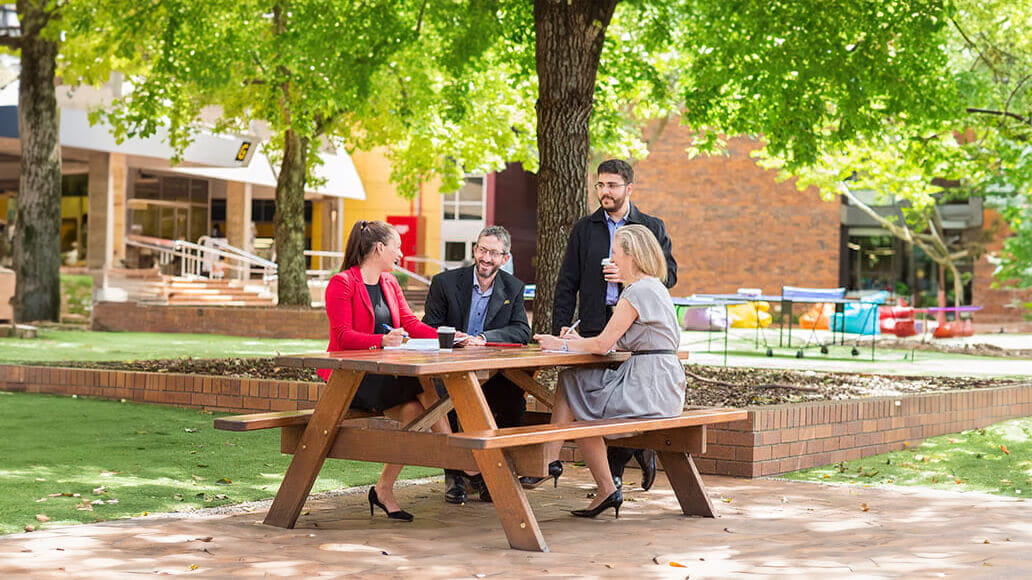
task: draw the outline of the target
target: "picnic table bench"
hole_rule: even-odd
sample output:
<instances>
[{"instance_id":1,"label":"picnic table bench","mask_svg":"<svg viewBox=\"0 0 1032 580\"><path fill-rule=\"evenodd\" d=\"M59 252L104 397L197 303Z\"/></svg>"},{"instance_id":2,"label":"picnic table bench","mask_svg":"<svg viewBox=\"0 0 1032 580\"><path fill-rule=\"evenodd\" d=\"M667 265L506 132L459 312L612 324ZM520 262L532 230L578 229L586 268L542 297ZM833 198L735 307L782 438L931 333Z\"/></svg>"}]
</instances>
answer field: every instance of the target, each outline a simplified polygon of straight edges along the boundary
<instances>
[{"instance_id":1,"label":"picnic table bench","mask_svg":"<svg viewBox=\"0 0 1032 580\"><path fill-rule=\"evenodd\" d=\"M475 347L447 352L389 351L349 351L278 357L276 365L334 369L329 382L322 389L314 410L249 414L215 419L216 428L239 431L281 427L281 452L295 455L265 519L265 524L293 528L325 458L338 458L478 471L483 475L511 548L547 552L547 546L517 476L546 476L550 459L544 455L545 443L595 436L618 437L618 445L655 449L685 515L715 516L692 456L705 452L707 425L746 419L747 411L736 409L693 408L678 417L659 419L610 419L559 424L544 423L548 414L528 413L530 425L498 429L480 387L479 375L501 372L551 408L552 393L534 379L534 371L545 367L610 364L626 360L630 353L599 355L580 353L549 353L536 347L512 348ZM365 372L419 377L427 387L432 379L441 379L448 392L408 426L348 407ZM465 432L451 434L431 433L429 427L454 407Z\"/></svg>"}]
</instances>

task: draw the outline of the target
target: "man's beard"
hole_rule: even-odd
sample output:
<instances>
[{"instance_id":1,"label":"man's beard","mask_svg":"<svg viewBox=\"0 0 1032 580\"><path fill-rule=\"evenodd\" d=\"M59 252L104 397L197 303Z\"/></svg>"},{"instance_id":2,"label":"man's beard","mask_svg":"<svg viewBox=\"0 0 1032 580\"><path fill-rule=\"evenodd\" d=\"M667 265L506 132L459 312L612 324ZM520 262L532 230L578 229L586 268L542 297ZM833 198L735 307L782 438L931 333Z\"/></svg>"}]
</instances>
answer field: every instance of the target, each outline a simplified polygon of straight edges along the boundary
<instances>
[{"instance_id":1,"label":"man's beard","mask_svg":"<svg viewBox=\"0 0 1032 580\"><path fill-rule=\"evenodd\" d=\"M500 265L497 266L488 264L478 261L477 264L477 272L480 277L485 278L489 278L495 274L500 268ZM485 269L487 270L485 274Z\"/></svg>"}]
</instances>

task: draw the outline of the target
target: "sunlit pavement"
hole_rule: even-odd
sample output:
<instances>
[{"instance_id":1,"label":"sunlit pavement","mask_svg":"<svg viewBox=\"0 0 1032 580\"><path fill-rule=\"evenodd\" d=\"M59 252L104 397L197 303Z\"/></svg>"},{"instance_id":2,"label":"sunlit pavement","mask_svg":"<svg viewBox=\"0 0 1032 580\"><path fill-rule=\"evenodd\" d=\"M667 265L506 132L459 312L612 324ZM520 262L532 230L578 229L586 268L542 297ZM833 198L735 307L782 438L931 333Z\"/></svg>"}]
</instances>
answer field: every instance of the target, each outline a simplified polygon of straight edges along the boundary
<instances>
[{"instance_id":1,"label":"sunlit pavement","mask_svg":"<svg viewBox=\"0 0 1032 580\"><path fill-rule=\"evenodd\" d=\"M443 484L440 479L399 489L401 505L416 515L415 523L390 522L380 513L370 519L363 488L348 495L310 499L296 529L288 530L261 525L267 505L248 513L154 517L59 528L0 537L0 570L8 577L43 578L136 578L142 575L329 577L358 574L366 577L465 578L543 576L681 578L775 577L838 578L1025 578L1032 567L1032 506L1023 500L911 488L838 487L786 481L705 477L718 519L683 518L662 473L653 491L629 490L619 521L610 512L592 521L572 517L566 511L587 505L590 479L587 469L568 466L557 490L546 486L527 493L551 552L535 553L510 550L490 504L475 502L460 506L443 503ZM628 469L628 481L639 473Z\"/></svg>"}]
</instances>

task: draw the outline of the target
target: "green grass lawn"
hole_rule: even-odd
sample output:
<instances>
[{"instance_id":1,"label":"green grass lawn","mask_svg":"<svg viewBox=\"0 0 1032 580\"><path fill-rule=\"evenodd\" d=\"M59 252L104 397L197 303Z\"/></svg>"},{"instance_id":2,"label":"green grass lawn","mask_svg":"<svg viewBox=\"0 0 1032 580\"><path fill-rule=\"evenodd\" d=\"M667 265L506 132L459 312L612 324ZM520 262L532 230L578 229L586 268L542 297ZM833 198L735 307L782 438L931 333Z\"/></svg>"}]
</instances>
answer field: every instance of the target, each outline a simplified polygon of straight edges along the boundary
<instances>
[{"instance_id":1,"label":"green grass lawn","mask_svg":"<svg viewBox=\"0 0 1032 580\"><path fill-rule=\"evenodd\" d=\"M156 513L247 502L273 497L292 456L279 454L279 429L237 433L213 429L214 414L190 409L61 396L0 392L0 533L21 532L29 525L39 529L65 524L92 522ZM323 468L312 492L369 484L378 478L381 464L330 459ZM441 469L407 467L402 473L404 480L441 474Z\"/></svg>"},{"instance_id":2,"label":"green grass lawn","mask_svg":"<svg viewBox=\"0 0 1032 580\"><path fill-rule=\"evenodd\" d=\"M928 487L958 491L974 491L1016 497L1032 497L1032 417L1009 420L979 429L930 438L919 445L894 452L785 474L786 479L867 486L899 485Z\"/></svg>"},{"instance_id":3,"label":"green grass lawn","mask_svg":"<svg viewBox=\"0 0 1032 580\"><path fill-rule=\"evenodd\" d=\"M38 337L33 339L11 338L0 338L0 363L79 361L119 361L181 358L266 357L284 354L324 351L327 340L283 339L267 339L204 334L140 333L136 332L103 332L44 329L40 330Z\"/></svg>"}]
</instances>

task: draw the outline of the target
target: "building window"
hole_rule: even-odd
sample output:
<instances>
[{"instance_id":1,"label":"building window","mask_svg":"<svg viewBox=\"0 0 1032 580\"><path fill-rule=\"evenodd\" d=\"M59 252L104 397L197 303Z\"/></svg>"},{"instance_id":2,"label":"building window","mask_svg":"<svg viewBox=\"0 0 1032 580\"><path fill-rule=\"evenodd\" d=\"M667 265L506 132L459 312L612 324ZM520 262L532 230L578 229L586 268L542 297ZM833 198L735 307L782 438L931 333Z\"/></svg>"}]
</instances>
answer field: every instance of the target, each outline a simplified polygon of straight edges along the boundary
<instances>
[{"instance_id":1,"label":"building window","mask_svg":"<svg viewBox=\"0 0 1032 580\"><path fill-rule=\"evenodd\" d=\"M482 220L484 216L485 188L485 176L467 176L463 186L456 192L448 193L443 195L443 220Z\"/></svg>"},{"instance_id":2,"label":"building window","mask_svg":"<svg viewBox=\"0 0 1032 580\"><path fill-rule=\"evenodd\" d=\"M445 242L445 261L452 262L463 262L466 258L466 244L463 242Z\"/></svg>"}]
</instances>

